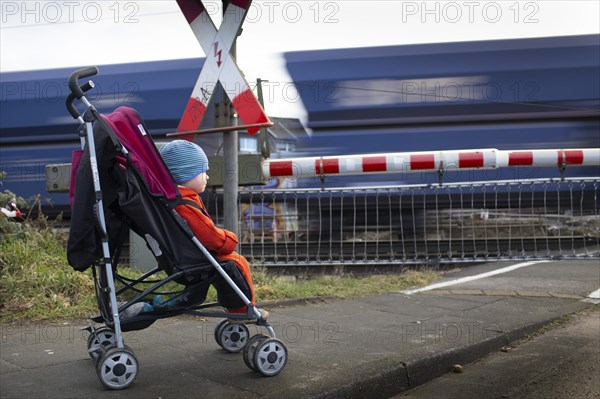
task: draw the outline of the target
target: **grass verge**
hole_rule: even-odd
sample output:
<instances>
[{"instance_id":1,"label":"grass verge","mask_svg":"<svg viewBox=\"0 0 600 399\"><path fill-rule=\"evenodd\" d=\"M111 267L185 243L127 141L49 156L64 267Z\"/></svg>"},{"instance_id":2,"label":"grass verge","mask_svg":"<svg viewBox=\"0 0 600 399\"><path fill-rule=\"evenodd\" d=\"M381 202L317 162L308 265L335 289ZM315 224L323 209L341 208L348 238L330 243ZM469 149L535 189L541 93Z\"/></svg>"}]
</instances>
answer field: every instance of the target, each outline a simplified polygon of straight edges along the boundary
<instances>
[{"instance_id":1,"label":"grass verge","mask_svg":"<svg viewBox=\"0 0 600 399\"><path fill-rule=\"evenodd\" d=\"M64 234L54 232L48 227L34 227L22 225L19 231L1 235L0 244L0 320L4 321L22 318L29 319L48 319L76 317L96 307L94 296L93 281L89 275L75 272L67 263L65 249L66 238Z\"/></svg>"},{"instance_id":2,"label":"grass verge","mask_svg":"<svg viewBox=\"0 0 600 399\"><path fill-rule=\"evenodd\" d=\"M412 287L426 285L438 279L440 274L432 271L426 271L406 270L398 274L363 276L319 276L301 279L291 279L270 274L263 268L257 268L252 271L257 298L261 301L273 301L285 299L321 296L333 296L341 298L347 298L359 295L397 292Z\"/></svg>"},{"instance_id":3,"label":"grass verge","mask_svg":"<svg viewBox=\"0 0 600 399\"><path fill-rule=\"evenodd\" d=\"M65 250L66 236L53 230L47 226L37 227L22 225L22 229L16 233L4 234L0 240L0 321L7 322L26 320L55 320L87 317L97 311L93 281L90 273L75 272L67 263ZM429 284L437 279L439 275L432 271L418 271L410 270L397 274L360 277L356 276L337 277L323 276L293 280L268 273L266 268L253 268L253 278L257 299L260 303L288 299L321 296L330 296L345 298L366 294L374 294L398 291L411 287ZM118 272L127 277L135 277L138 273L130 269L121 267ZM162 291L176 291L179 287L173 283L166 286ZM207 300L214 301L216 296L212 287Z\"/></svg>"}]
</instances>

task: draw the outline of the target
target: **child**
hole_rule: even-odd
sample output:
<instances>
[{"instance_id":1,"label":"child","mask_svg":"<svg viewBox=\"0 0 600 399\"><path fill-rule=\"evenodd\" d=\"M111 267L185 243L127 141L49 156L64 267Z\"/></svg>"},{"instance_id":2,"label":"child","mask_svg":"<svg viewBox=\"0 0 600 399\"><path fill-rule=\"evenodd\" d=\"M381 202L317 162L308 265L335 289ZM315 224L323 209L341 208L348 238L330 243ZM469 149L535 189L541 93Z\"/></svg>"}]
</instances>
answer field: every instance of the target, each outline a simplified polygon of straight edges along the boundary
<instances>
[{"instance_id":1,"label":"child","mask_svg":"<svg viewBox=\"0 0 600 399\"><path fill-rule=\"evenodd\" d=\"M206 171L209 169L208 160L203 150L197 144L183 140L175 140L165 145L160 149L160 153L174 180L178 184L180 193L183 201L192 201L197 206L182 204L177 206L176 210L188 223L197 238L215 257L220 263L226 261L233 261L235 266L223 268L254 305L255 304L254 291L250 271L250 267L246 259L234 251L239 241L234 233L218 227L213 223L199 194L205 191L208 179ZM235 292L224 279L219 277L213 284L216 288L219 303L226 308L228 313L237 314L246 314L246 306ZM267 311L260 309L262 316L265 320L268 315Z\"/></svg>"}]
</instances>

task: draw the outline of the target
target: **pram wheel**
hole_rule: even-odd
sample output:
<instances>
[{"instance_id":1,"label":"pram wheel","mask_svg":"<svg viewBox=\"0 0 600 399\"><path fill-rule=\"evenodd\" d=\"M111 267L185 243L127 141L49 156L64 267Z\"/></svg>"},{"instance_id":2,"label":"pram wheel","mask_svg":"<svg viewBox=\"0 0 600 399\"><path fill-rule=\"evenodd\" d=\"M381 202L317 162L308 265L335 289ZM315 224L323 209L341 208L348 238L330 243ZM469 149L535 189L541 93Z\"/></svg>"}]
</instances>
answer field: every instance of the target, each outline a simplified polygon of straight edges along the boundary
<instances>
[{"instance_id":1,"label":"pram wheel","mask_svg":"<svg viewBox=\"0 0 600 399\"><path fill-rule=\"evenodd\" d=\"M111 389L124 389L131 385L136 379L138 371L138 362L132 350L126 346L119 348L115 345L111 345L99 358L96 366L96 370L99 378L103 385Z\"/></svg>"},{"instance_id":2,"label":"pram wheel","mask_svg":"<svg viewBox=\"0 0 600 399\"><path fill-rule=\"evenodd\" d=\"M254 359L255 351L258 345L263 341L270 338L267 336L263 335L255 335L249 339L246 345L243 350L243 360L247 367L254 371L256 371L254 364Z\"/></svg>"},{"instance_id":3,"label":"pram wheel","mask_svg":"<svg viewBox=\"0 0 600 399\"><path fill-rule=\"evenodd\" d=\"M283 342L274 338L269 338L259 342L254 352L253 360L254 366L254 370L259 372L265 376L274 376L280 373L287 363L287 349Z\"/></svg>"},{"instance_id":4,"label":"pram wheel","mask_svg":"<svg viewBox=\"0 0 600 399\"><path fill-rule=\"evenodd\" d=\"M88 353L93 360L97 360L101 355L104 350L109 346L116 343L116 337L114 331L108 327L103 327L91 332L89 336L87 341L87 345Z\"/></svg>"},{"instance_id":5,"label":"pram wheel","mask_svg":"<svg viewBox=\"0 0 600 399\"><path fill-rule=\"evenodd\" d=\"M217 325L214 330L214 338L218 345L222 347L220 340L221 329L224 328L228 321L227 319L223 319L225 320L221 320Z\"/></svg>"},{"instance_id":6,"label":"pram wheel","mask_svg":"<svg viewBox=\"0 0 600 399\"><path fill-rule=\"evenodd\" d=\"M218 324L215 333L215 337L218 344L227 352L236 353L242 351L246 345L250 336L247 326L243 324L232 323L227 320L224 320Z\"/></svg>"}]
</instances>

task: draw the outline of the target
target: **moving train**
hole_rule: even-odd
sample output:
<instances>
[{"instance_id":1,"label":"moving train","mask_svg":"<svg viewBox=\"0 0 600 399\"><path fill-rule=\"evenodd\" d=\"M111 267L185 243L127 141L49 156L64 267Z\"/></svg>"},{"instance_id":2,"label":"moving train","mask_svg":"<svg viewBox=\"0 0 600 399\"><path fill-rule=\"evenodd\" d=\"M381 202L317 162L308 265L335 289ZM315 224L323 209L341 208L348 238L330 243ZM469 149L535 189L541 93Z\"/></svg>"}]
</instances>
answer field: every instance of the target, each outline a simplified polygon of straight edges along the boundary
<instances>
[{"instance_id":1,"label":"moving train","mask_svg":"<svg viewBox=\"0 0 600 399\"><path fill-rule=\"evenodd\" d=\"M285 53L286 65L308 115L307 126L313 134L298 139L294 151L274 156L287 157L485 148L514 149L579 148L600 147L600 35L577 36L323 50ZM0 171L7 172L0 189L8 189L23 197L40 194L52 202L55 210L67 210L68 195L46 193L45 168L47 164L70 163L71 151L79 147L75 122L66 111L67 78L77 67L59 69L2 73L0 77ZM89 98L100 112L107 113L122 105L134 107L143 116L155 139L165 139L165 133L175 131L204 60L197 58L100 66L101 74L93 78L96 85ZM328 186L349 186L431 182L439 179L435 173L415 176L397 175L360 176L327 178ZM471 173L447 177L452 181L558 176L558 170L518 170ZM581 168L570 175L598 175L598 168ZM319 184L313 179L298 180L298 187Z\"/></svg>"},{"instance_id":2,"label":"moving train","mask_svg":"<svg viewBox=\"0 0 600 399\"><path fill-rule=\"evenodd\" d=\"M595 148L600 147L600 35L575 36L428 44L294 52L285 55L287 67L308 113L308 126L314 133L310 140L298 145L298 151L308 155L332 155L493 148L504 150L532 149ZM448 181L559 177L558 169L519 168L477 172L473 171L447 176ZM330 184L342 186L372 184L426 183L438 181L435 172L416 176L374 175L358 180L354 177L337 177ZM570 171L570 176L598 175L597 167Z\"/></svg>"}]
</instances>

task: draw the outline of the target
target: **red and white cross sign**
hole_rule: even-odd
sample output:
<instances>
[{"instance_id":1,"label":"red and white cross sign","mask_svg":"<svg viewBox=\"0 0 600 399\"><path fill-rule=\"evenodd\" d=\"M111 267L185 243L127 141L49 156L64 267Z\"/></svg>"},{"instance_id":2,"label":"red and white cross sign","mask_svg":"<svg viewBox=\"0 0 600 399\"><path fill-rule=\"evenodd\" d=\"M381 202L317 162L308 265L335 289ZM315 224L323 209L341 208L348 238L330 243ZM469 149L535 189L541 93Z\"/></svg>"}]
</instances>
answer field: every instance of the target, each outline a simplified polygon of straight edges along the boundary
<instances>
[{"instance_id":1,"label":"red and white cross sign","mask_svg":"<svg viewBox=\"0 0 600 399\"><path fill-rule=\"evenodd\" d=\"M259 130L261 124L267 124L269 120L231 55L230 51L251 4L251 0L230 0L229 4L225 10L222 23L218 31L201 0L176 0L179 6L206 55L206 59L176 132L195 131L199 128L209 101L217 85L217 81L221 83L244 125L248 125L247 130L251 136ZM191 135L183 137L191 139Z\"/></svg>"}]
</instances>

